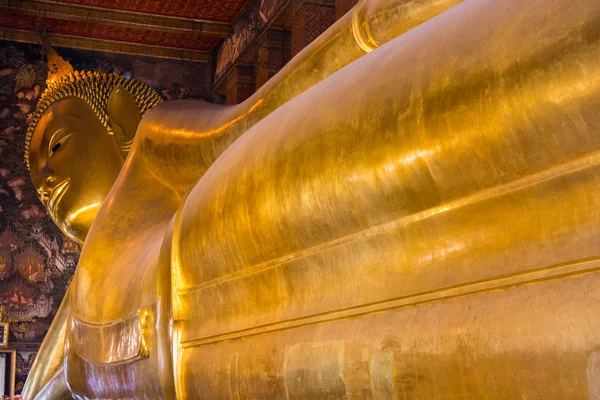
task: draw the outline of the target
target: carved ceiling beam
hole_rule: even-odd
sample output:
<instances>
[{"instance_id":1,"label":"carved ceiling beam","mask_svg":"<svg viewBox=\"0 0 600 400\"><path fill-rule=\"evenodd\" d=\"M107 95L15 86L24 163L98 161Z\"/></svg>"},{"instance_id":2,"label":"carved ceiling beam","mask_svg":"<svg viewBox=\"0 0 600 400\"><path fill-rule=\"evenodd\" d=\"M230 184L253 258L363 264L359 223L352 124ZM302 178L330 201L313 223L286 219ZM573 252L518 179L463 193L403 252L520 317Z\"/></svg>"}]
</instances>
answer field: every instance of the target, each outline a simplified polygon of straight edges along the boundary
<instances>
[{"instance_id":1,"label":"carved ceiling beam","mask_svg":"<svg viewBox=\"0 0 600 400\"><path fill-rule=\"evenodd\" d=\"M109 52L168 59L191 61L196 62L212 62L212 57L210 53L195 50L183 49L179 49L167 47L107 40L56 34L52 34L52 42L53 46L79 49L95 51L105 51ZM40 36L35 32L13 29L2 28L0 31L0 40L40 44Z\"/></svg>"},{"instance_id":2,"label":"carved ceiling beam","mask_svg":"<svg viewBox=\"0 0 600 400\"><path fill-rule=\"evenodd\" d=\"M203 20L159 15L128 11L64 3L48 0L0 0L0 12L16 12L24 15L53 18L85 22L101 22L116 26L124 26L134 28L139 28L169 32L201 33L208 36L221 37L227 37L231 35L232 29L228 24Z\"/></svg>"}]
</instances>

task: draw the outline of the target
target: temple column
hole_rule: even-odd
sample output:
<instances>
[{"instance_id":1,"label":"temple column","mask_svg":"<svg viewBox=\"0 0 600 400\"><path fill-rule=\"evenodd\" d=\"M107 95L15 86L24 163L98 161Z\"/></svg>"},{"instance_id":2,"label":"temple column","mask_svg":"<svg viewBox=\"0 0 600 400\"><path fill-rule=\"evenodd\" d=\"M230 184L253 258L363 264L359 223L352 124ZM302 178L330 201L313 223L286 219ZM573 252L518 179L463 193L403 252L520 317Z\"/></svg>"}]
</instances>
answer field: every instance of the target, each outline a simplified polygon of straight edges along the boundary
<instances>
[{"instance_id":1,"label":"temple column","mask_svg":"<svg viewBox=\"0 0 600 400\"><path fill-rule=\"evenodd\" d=\"M336 5L335 0L323 0L319 1L302 1L293 13L290 22L292 34L291 41L291 49L292 57L299 53L305 47L315 39L335 22L336 18Z\"/></svg>"},{"instance_id":2,"label":"temple column","mask_svg":"<svg viewBox=\"0 0 600 400\"><path fill-rule=\"evenodd\" d=\"M281 69L291 58L291 32L280 29L268 29L261 37L257 53L258 63L256 77L256 91Z\"/></svg>"},{"instance_id":3,"label":"temple column","mask_svg":"<svg viewBox=\"0 0 600 400\"><path fill-rule=\"evenodd\" d=\"M253 94L255 90L255 80L251 66L242 64L239 64L233 67L227 76L226 93L226 104L238 104L245 100Z\"/></svg>"}]
</instances>

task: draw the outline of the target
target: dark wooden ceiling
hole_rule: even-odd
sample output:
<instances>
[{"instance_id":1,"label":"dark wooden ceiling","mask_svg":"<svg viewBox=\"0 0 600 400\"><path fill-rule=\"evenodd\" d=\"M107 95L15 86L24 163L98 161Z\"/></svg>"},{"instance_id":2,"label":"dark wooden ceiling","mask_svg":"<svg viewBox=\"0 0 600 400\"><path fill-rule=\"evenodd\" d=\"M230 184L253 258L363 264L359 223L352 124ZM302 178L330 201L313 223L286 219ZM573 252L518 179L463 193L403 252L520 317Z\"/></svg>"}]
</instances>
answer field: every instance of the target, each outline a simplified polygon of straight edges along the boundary
<instances>
[{"instance_id":1,"label":"dark wooden ceiling","mask_svg":"<svg viewBox=\"0 0 600 400\"><path fill-rule=\"evenodd\" d=\"M164 58L211 62L211 53L221 38L231 36L231 25L248 0L0 0L0 39L35 43L39 43L40 39L38 32L49 31L52 45L92 50L108 51Z\"/></svg>"}]
</instances>

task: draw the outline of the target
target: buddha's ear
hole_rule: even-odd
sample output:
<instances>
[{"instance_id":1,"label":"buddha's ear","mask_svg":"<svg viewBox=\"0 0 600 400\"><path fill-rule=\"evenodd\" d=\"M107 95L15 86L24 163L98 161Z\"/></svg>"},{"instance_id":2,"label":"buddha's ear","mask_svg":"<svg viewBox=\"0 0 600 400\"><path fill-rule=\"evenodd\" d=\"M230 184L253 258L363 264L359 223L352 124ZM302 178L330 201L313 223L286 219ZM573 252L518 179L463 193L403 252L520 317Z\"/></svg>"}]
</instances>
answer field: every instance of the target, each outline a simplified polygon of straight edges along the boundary
<instances>
[{"instance_id":1,"label":"buddha's ear","mask_svg":"<svg viewBox=\"0 0 600 400\"><path fill-rule=\"evenodd\" d=\"M140 111L134 98L122 85L118 85L113 90L108 99L107 109L111 127L114 134L115 140L123 156L126 157L134 137L139 123L141 119Z\"/></svg>"}]
</instances>

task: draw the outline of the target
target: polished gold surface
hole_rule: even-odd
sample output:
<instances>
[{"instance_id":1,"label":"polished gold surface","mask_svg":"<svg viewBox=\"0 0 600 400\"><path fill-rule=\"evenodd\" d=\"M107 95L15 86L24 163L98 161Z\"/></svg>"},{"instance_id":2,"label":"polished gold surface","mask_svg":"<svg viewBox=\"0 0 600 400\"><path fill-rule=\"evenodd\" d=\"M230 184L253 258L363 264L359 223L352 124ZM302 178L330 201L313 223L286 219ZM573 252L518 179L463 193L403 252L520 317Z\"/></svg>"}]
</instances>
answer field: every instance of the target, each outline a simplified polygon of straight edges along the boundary
<instances>
[{"instance_id":1,"label":"polished gold surface","mask_svg":"<svg viewBox=\"0 0 600 400\"><path fill-rule=\"evenodd\" d=\"M150 110L142 119L126 161L89 230L72 287L63 376L75 398L302 399L596 399L600 390L600 323L597 317L600 285L600 4L595 0L542 0L388 1L364 1L309 46L245 103L230 107L192 101L166 102ZM41 125L56 123L67 110L79 118L97 117L75 104L51 108L43 114L31 140L30 155L45 148ZM96 160L69 155L73 161L63 179L94 182L85 168ZM94 139L96 153L112 155L118 147L115 142ZM75 211L66 202L62 213L54 213L58 223ZM32 177L44 171L47 164L30 162ZM113 168L107 155L102 169Z\"/></svg>"}]
</instances>

